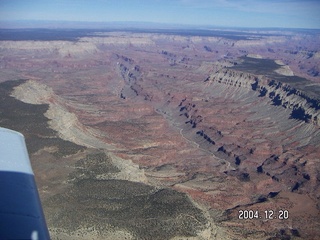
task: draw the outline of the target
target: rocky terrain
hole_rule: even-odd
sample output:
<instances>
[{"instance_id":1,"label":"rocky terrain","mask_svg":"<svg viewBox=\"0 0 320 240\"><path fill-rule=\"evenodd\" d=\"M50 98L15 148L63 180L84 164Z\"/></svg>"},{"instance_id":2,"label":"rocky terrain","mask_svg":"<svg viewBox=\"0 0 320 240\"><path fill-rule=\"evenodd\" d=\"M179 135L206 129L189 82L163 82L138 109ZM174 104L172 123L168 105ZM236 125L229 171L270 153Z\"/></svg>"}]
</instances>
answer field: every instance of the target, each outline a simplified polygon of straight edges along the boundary
<instances>
[{"instance_id":1,"label":"rocky terrain","mask_svg":"<svg viewBox=\"0 0 320 240\"><path fill-rule=\"evenodd\" d=\"M153 33L101 32L93 36L67 40L38 40L0 41L0 85L1 97L0 122L2 127L7 127L20 131L25 135L52 239L312 239L319 239L320 128L320 34L308 32L264 32L254 33L249 31L224 36L205 36ZM259 213L259 217L241 218L241 211ZM288 211L284 220L278 211ZM269 211L273 211L274 218L270 219Z\"/></svg>"}]
</instances>

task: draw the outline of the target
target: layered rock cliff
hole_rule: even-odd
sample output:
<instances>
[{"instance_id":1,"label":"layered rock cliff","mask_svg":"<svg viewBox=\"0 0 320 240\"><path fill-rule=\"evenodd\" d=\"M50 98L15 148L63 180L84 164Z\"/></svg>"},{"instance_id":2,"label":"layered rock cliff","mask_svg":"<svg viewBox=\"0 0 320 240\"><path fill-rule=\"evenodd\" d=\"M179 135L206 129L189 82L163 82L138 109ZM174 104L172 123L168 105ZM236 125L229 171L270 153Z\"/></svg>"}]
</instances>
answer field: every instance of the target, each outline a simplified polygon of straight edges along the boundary
<instances>
[{"instance_id":1,"label":"layered rock cliff","mask_svg":"<svg viewBox=\"0 0 320 240\"><path fill-rule=\"evenodd\" d=\"M275 106L280 106L291 110L291 117L297 119L320 126L320 99L316 97L312 97L303 91L295 88L286 83L268 78L263 76L257 76L252 74L234 70L230 69L222 69L211 75L204 82L216 82L222 84L239 87L253 89L251 90L259 92L259 97L265 97L270 98Z\"/></svg>"},{"instance_id":2,"label":"layered rock cliff","mask_svg":"<svg viewBox=\"0 0 320 240\"><path fill-rule=\"evenodd\" d=\"M26 81L25 83L20 85L16 87L12 93L12 96L26 103L33 104L48 104L49 108L45 115L49 120L49 126L53 129L59 133L59 137L67 141L75 142L77 144L88 147L92 147L109 149L113 149L113 147L103 142L99 138L99 133L93 129L82 125L75 114L68 111L66 102L60 97L55 94L51 88L45 85L38 83L34 81Z\"/></svg>"},{"instance_id":3,"label":"layered rock cliff","mask_svg":"<svg viewBox=\"0 0 320 240\"><path fill-rule=\"evenodd\" d=\"M43 161L48 161L57 174L58 184L49 178L51 171L37 170L46 179L43 183L45 192L52 195L61 190L61 180L72 186L46 205L51 227L61 227L68 232L68 226L80 226L90 220L90 226L101 226L101 217L117 228L125 230L142 238L151 238L139 233L165 232L166 236L156 235L162 239L177 236L190 236L189 224L200 227L190 231L195 238L201 230L208 231L207 239L214 236L218 239L265 239L270 237L300 235L306 239L320 235L317 225L319 214L319 177L320 167L319 91L314 88L318 85L319 47L313 36L294 39L289 36L278 37L271 35L252 38L237 36L231 38L178 36L170 34L150 34L108 33L103 36L67 41L37 42L13 41L0 43L1 60L0 64L1 72L0 81L11 79L34 79L15 86L13 94L17 99L34 104L45 104L42 110L44 120L64 141L60 144L67 148L66 141L75 142L88 151L54 162L50 150L45 149L31 156L39 160L35 166L46 167ZM239 209L257 209L262 213L268 209L284 209L290 211L290 219L286 221L259 219L245 221L238 218ZM128 200L123 200L124 205L112 204L118 191L124 195L133 193L132 208L128 211ZM166 186L184 192L188 196L161 190L155 194L140 195L142 189L156 189ZM191 199L201 210L210 224L207 229L207 221L197 224L182 219L197 221L203 218L183 199ZM281 64L290 67L295 76L285 76L275 73ZM65 166L73 166L79 159L69 183ZM38 133L39 127L31 121L24 129ZM112 208L121 209L124 221L118 219ZM187 209L172 215L172 209L177 209L177 203ZM303 76L310 80L307 86L299 82ZM168 225L178 227L167 233ZM151 183L151 188L135 182ZM148 217L150 225L146 225L144 216ZM51 141L50 135L42 138ZM149 204L162 213L152 210ZM217 231L218 224L224 231ZM95 206L101 206L96 213ZM130 225L124 224L128 218ZM271 59L278 59L277 64Z\"/></svg>"}]
</instances>

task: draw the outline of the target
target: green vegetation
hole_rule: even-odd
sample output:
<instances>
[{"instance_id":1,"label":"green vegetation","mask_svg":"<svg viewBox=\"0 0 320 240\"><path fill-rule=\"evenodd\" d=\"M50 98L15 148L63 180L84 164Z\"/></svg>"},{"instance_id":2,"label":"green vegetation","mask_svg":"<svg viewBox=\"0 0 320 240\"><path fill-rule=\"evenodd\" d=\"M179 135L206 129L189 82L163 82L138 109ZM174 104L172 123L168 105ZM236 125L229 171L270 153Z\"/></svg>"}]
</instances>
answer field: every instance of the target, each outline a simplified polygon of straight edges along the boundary
<instances>
[{"instance_id":1,"label":"green vegetation","mask_svg":"<svg viewBox=\"0 0 320 240\"><path fill-rule=\"evenodd\" d=\"M57 132L48 127L48 119L43 115L48 109L48 105L44 104L39 105L35 105L22 102L10 96L13 88L25 82L25 80L18 80L16 81L7 81L0 84L0 126L21 132L25 137L28 150L30 154L34 153L46 147L56 147L58 150L53 154L58 158L77 153L79 151L84 149L85 147L80 146L71 142L63 140L59 137Z\"/></svg>"},{"instance_id":2,"label":"green vegetation","mask_svg":"<svg viewBox=\"0 0 320 240\"><path fill-rule=\"evenodd\" d=\"M247 72L259 75L263 75L270 76L277 75L281 76L279 74L272 72L275 70L279 68L280 66L273 61L275 60L267 59L262 59L246 57L242 57L241 59L243 62L232 67L233 69Z\"/></svg>"},{"instance_id":3,"label":"green vegetation","mask_svg":"<svg viewBox=\"0 0 320 240\"><path fill-rule=\"evenodd\" d=\"M54 215L55 217L49 219L49 224L54 227L66 229L70 233L81 228L90 228L94 227L100 234L105 233L113 229L121 229L128 231L138 239L169 239L175 236L196 236L196 232L205 228L206 220L201 211L195 207L186 195L170 189L160 189L141 183L122 180L116 180L112 179L104 180L97 180L96 175L103 173L113 173L119 171L104 153L98 152L99 153L89 154L85 159L79 160L76 164L76 170L69 175L72 180L72 186L64 193L55 195L46 201L45 205L48 210L50 216Z\"/></svg>"},{"instance_id":4,"label":"green vegetation","mask_svg":"<svg viewBox=\"0 0 320 240\"><path fill-rule=\"evenodd\" d=\"M279 81L285 83L289 84L296 89L303 91L309 94L318 98L320 94L320 86L316 86L312 85L312 82L304 78L296 76L284 76L277 73L274 71L281 66L277 64L271 59L259 59L257 58L241 57L242 62L232 67L232 69L238 70L251 73L257 75L263 75L271 79Z\"/></svg>"}]
</instances>

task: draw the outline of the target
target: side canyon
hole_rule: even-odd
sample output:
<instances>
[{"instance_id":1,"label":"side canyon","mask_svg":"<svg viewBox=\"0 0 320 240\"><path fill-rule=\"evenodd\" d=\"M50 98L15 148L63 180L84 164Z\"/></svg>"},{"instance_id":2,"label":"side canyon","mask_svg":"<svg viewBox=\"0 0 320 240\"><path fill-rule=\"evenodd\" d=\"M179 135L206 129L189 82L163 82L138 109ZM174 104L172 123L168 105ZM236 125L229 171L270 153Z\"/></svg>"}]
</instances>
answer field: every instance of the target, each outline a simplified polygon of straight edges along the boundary
<instances>
[{"instance_id":1,"label":"side canyon","mask_svg":"<svg viewBox=\"0 0 320 240\"><path fill-rule=\"evenodd\" d=\"M131 32L107 32L102 30L86 35L81 35L69 40L56 40L26 39L0 41L0 90L1 94L0 125L22 132L25 136L50 232L52 239L305 239L318 239L320 235L320 74L320 34L308 32L253 31L233 32L224 36L198 36L194 34ZM264 211L273 211L275 217L279 211L288 211L289 217L268 218ZM260 215L251 219L239 219L242 211L251 211Z\"/></svg>"}]
</instances>

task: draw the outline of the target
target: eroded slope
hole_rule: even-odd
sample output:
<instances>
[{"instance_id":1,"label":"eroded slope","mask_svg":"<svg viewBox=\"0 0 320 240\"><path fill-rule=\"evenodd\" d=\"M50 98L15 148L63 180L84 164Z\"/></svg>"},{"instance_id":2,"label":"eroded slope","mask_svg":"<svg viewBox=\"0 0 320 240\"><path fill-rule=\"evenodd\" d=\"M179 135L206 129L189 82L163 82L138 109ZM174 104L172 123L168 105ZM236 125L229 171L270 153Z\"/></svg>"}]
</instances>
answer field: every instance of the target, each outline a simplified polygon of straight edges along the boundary
<instances>
[{"instance_id":1,"label":"eroded slope","mask_svg":"<svg viewBox=\"0 0 320 240\"><path fill-rule=\"evenodd\" d=\"M16 87L14 96L22 100L31 95L47 106L42 113L51 120L50 125L62 139L84 146L86 150L59 160L62 166L77 167L58 173L51 151L57 151L52 146L31 157L39 161L43 156L51 160L51 171L45 171L39 166L39 175L46 172L53 178L60 177L67 183L62 186L50 184L44 175L41 179L46 193L42 193L47 201L46 210L54 217L49 220L54 236L69 237L78 233L86 237L89 231L103 238L149 238L148 231L165 238L193 236L198 239L219 239L228 237L232 239L304 238L311 239L320 235L318 231L319 220L319 107L317 70L319 61L317 44L312 42L313 36L298 35L266 36L252 40L227 39L219 37L194 37L173 35L110 33L108 37L83 38L76 43L63 42L50 44L45 42L22 44L3 42L0 47L3 54L11 53L2 61L3 79L7 76L30 78L34 80ZM258 210L263 214L265 210L289 210L290 219L262 219L242 220L238 219L240 209ZM294 77L280 75L275 71L279 64L287 64L285 75L289 68L295 76L310 77L306 85L293 82ZM251 70L251 66L257 66L256 57L261 57L260 61L270 65ZM147 228L142 225L143 219L151 217L151 213L160 217L151 219ZM118 219L134 219L139 225L138 230L132 230L138 226L129 221L122 222ZM168 215L171 222L178 223L174 229L167 224ZM123 201L117 206L114 199L123 196ZM89 226L85 214L89 214L93 224ZM125 211L125 202L131 206L132 212ZM106 149L97 153L89 147ZM193 203L183 194L171 190L187 193ZM252 63L246 65L245 59ZM35 57L27 59L30 54Z\"/></svg>"},{"instance_id":2,"label":"eroded slope","mask_svg":"<svg viewBox=\"0 0 320 240\"><path fill-rule=\"evenodd\" d=\"M82 130L81 135L77 134L80 126L78 121L69 121L67 129L63 128L63 123L59 122L59 127L55 128L49 121L54 121L48 113L55 110L55 117L73 116L62 104L66 102L54 95L52 89L31 81L20 80L1 83L0 89L2 98L1 105L1 125L21 132L25 135L34 171L40 173L36 176L48 225L52 239L85 239L89 238L100 239L168 239L176 236L183 237L194 237L211 234L210 226L202 210L195 206L186 195L170 189L151 186L146 184L144 172L136 165L104 151L109 150L106 142L101 150L101 140L95 138L92 132ZM60 111L56 111L55 108L63 109L64 113L59 115ZM10 95L20 98L24 103L14 98ZM90 146L86 146L88 141L92 142ZM62 139L67 137L70 141ZM74 127L77 131L71 131Z\"/></svg>"}]
</instances>

